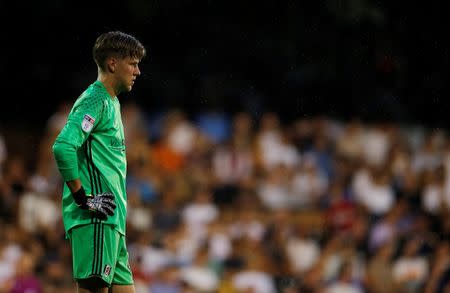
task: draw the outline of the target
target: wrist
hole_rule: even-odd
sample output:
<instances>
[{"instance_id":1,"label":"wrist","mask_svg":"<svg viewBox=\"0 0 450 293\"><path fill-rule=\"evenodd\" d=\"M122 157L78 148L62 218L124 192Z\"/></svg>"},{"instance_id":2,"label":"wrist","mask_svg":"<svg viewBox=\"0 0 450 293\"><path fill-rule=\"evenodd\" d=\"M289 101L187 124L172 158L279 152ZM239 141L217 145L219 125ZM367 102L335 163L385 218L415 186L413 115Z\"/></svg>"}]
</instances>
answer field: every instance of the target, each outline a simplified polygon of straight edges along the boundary
<instances>
[{"instance_id":1,"label":"wrist","mask_svg":"<svg viewBox=\"0 0 450 293\"><path fill-rule=\"evenodd\" d=\"M76 204L81 208L86 208L87 204L87 197L84 188L81 186L76 192L72 192L72 196Z\"/></svg>"}]
</instances>

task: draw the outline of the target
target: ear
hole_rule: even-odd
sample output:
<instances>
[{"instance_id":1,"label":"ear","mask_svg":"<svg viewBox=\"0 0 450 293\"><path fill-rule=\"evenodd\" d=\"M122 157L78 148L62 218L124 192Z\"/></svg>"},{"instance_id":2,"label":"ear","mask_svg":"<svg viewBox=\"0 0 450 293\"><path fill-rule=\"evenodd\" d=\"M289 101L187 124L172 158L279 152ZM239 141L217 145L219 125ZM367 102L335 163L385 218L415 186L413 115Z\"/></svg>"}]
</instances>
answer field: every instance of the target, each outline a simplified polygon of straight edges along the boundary
<instances>
[{"instance_id":1,"label":"ear","mask_svg":"<svg viewBox=\"0 0 450 293\"><path fill-rule=\"evenodd\" d=\"M106 63L107 71L111 73L114 73L116 69L117 62L116 58L112 57L111 57L107 59Z\"/></svg>"}]
</instances>

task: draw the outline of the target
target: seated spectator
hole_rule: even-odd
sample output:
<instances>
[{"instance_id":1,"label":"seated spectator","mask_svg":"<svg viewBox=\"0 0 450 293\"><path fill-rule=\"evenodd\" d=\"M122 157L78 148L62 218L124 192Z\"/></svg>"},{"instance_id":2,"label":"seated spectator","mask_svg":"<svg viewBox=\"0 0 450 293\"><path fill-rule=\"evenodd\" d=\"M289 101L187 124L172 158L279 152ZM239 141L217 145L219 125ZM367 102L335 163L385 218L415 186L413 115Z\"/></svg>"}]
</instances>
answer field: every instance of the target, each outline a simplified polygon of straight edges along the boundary
<instances>
[{"instance_id":1,"label":"seated spectator","mask_svg":"<svg viewBox=\"0 0 450 293\"><path fill-rule=\"evenodd\" d=\"M348 264L343 264L340 269L338 275L337 279L325 287L324 292L327 293L363 293L364 291L358 283L353 283L352 271L352 267Z\"/></svg>"},{"instance_id":2,"label":"seated spectator","mask_svg":"<svg viewBox=\"0 0 450 293\"><path fill-rule=\"evenodd\" d=\"M367 272L367 287L374 293L378 293L395 292L395 288L394 283L392 272L392 259L394 255L395 251L395 242L391 241L384 244L379 247L371 258L368 263Z\"/></svg>"},{"instance_id":3,"label":"seated spectator","mask_svg":"<svg viewBox=\"0 0 450 293\"><path fill-rule=\"evenodd\" d=\"M231 125L229 116L225 112L214 109L210 109L198 114L194 120L196 125L202 133L203 133L215 144L220 144L224 142L229 139L230 135L230 131Z\"/></svg>"},{"instance_id":4,"label":"seated spectator","mask_svg":"<svg viewBox=\"0 0 450 293\"><path fill-rule=\"evenodd\" d=\"M16 274L12 281L12 285L9 293L44 293L40 279L35 275L36 261L33 255L29 253L25 253L21 255L21 256L16 265Z\"/></svg>"},{"instance_id":5,"label":"seated spectator","mask_svg":"<svg viewBox=\"0 0 450 293\"><path fill-rule=\"evenodd\" d=\"M201 238L205 236L207 232L207 226L211 223L218 217L219 213L217 206L213 203L212 192L206 187L201 187L196 190L194 195L192 201L187 204L184 208L182 212L182 219L184 223L192 234L193 235Z\"/></svg>"},{"instance_id":6,"label":"seated spectator","mask_svg":"<svg viewBox=\"0 0 450 293\"><path fill-rule=\"evenodd\" d=\"M429 263L426 257L420 254L421 241L419 237L415 237L407 240L401 252L400 257L393 262L393 267L392 269L394 282L399 291L422 292L425 283L430 273Z\"/></svg>"}]
</instances>

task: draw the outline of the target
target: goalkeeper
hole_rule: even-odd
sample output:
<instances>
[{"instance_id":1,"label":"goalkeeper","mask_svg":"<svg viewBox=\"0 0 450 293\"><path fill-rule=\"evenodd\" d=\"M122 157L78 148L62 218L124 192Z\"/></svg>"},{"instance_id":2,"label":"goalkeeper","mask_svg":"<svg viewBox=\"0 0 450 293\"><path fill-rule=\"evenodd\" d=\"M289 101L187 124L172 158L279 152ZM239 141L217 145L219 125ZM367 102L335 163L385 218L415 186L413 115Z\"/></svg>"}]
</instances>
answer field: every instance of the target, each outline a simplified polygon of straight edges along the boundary
<instances>
[{"instance_id":1,"label":"goalkeeper","mask_svg":"<svg viewBox=\"0 0 450 293\"><path fill-rule=\"evenodd\" d=\"M120 93L131 91L134 81L140 74L138 64L145 55L145 49L139 41L132 36L118 31L101 34L97 39L93 48L93 57L98 69L98 79L88 86L75 102L67 118L67 122L55 140L52 149L59 170L65 182L62 201L62 208L64 227L72 248L73 262L73 276L77 283L79 292L106 292L112 287L112 292L134 292L133 278L128 262L125 236L126 214L126 159L124 133L118 97Z\"/></svg>"}]
</instances>

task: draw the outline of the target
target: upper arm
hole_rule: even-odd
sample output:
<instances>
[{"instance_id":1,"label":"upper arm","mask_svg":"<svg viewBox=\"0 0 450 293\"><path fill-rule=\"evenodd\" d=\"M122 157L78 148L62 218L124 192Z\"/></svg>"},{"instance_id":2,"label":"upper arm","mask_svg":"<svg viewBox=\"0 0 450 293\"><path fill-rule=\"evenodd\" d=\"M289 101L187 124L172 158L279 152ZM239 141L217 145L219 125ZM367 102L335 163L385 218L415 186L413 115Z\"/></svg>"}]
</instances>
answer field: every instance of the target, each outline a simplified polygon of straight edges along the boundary
<instances>
[{"instance_id":1,"label":"upper arm","mask_svg":"<svg viewBox=\"0 0 450 293\"><path fill-rule=\"evenodd\" d=\"M56 141L60 140L71 144L76 148L80 147L89 136L97 127L103 115L104 103L104 99L100 96L89 96L87 97L82 97L78 99L68 117L65 125L58 137Z\"/></svg>"}]
</instances>

